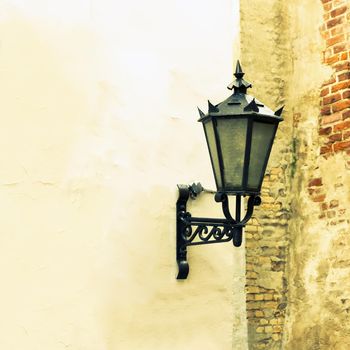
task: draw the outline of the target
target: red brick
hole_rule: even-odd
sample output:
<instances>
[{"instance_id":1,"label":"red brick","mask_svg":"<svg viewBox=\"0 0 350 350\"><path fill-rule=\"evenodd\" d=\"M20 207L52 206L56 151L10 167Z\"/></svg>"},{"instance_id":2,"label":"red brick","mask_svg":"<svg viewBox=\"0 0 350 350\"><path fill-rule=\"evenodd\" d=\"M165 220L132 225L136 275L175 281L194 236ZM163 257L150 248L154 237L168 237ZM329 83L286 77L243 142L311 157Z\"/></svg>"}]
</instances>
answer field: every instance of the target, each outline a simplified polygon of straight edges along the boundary
<instances>
[{"instance_id":1,"label":"red brick","mask_svg":"<svg viewBox=\"0 0 350 350\"><path fill-rule=\"evenodd\" d=\"M327 145L329 146L322 146L320 150L320 154L325 154L330 153L332 152L332 148L331 145Z\"/></svg>"},{"instance_id":2,"label":"red brick","mask_svg":"<svg viewBox=\"0 0 350 350\"><path fill-rule=\"evenodd\" d=\"M331 111L330 106L326 106L322 108L321 109L321 115L323 116L330 115L331 113Z\"/></svg>"},{"instance_id":3,"label":"red brick","mask_svg":"<svg viewBox=\"0 0 350 350\"><path fill-rule=\"evenodd\" d=\"M349 70L350 68L350 62L345 62L335 65L335 68L337 72L340 71L345 70Z\"/></svg>"},{"instance_id":4,"label":"red brick","mask_svg":"<svg viewBox=\"0 0 350 350\"><path fill-rule=\"evenodd\" d=\"M331 12L331 16L334 17L338 16L346 12L347 8L347 6L344 6L337 8L332 11Z\"/></svg>"},{"instance_id":5,"label":"red brick","mask_svg":"<svg viewBox=\"0 0 350 350\"><path fill-rule=\"evenodd\" d=\"M320 96L322 97L326 96L329 92L329 88L327 87L323 89L322 88Z\"/></svg>"},{"instance_id":6,"label":"red brick","mask_svg":"<svg viewBox=\"0 0 350 350\"><path fill-rule=\"evenodd\" d=\"M336 152L348 149L350 149L350 141L345 141L338 143L334 144L334 151Z\"/></svg>"},{"instance_id":7,"label":"red brick","mask_svg":"<svg viewBox=\"0 0 350 350\"><path fill-rule=\"evenodd\" d=\"M348 91L344 91L342 94L343 99L345 99L350 98L350 90L346 90Z\"/></svg>"},{"instance_id":8,"label":"red brick","mask_svg":"<svg viewBox=\"0 0 350 350\"><path fill-rule=\"evenodd\" d=\"M327 105L335 102L340 100L341 98L341 94L339 93L335 94L334 94L323 98L323 105Z\"/></svg>"},{"instance_id":9,"label":"red brick","mask_svg":"<svg viewBox=\"0 0 350 350\"><path fill-rule=\"evenodd\" d=\"M346 44L339 44L335 46L334 45L333 51L335 54L338 53L342 52L346 50Z\"/></svg>"},{"instance_id":10,"label":"red brick","mask_svg":"<svg viewBox=\"0 0 350 350\"><path fill-rule=\"evenodd\" d=\"M331 78L325 81L324 82L322 85L322 86L326 86L332 84L336 82L335 77L331 77Z\"/></svg>"},{"instance_id":11,"label":"red brick","mask_svg":"<svg viewBox=\"0 0 350 350\"><path fill-rule=\"evenodd\" d=\"M323 195L319 195L317 196L312 198L313 201L316 202L323 202L325 198L325 194L321 194Z\"/></svg>"},{"instance_id":12,"label":"red brick","mask_svg":"<svg viewBox=\"0 0 350 350\"><path fill-rule=\"evenodd\" d=\"M330 65L332 65L332 64L339 61L339 55L333 55L329 57L328 56L325 60L325 64L326 63Z\"/></svg>"},{"instance_id":13,"label":"red brick","mask_svg":"<svg viewBox=\"0 0 350 350\"><path fill-rule=\"evenodd\" d=\"M319 129L319 135L329 135L331 133L332 129L332 127L325 127L327 128Z\"/></svg>"},{"instance_id":14,"label":"red brick","mask_svg":"<svg viewBox=\"0 0 350 350\"><path fill-rule=\"evenodd\" d=\"M334 92L347 88L350 88L350 81L343 81L345 82L341 82L336 84L332 86L331 91Z\"/></svg>"},{"instance_id":15,"label":"red brick","mask_svg":"<svg viewBox=\"0 0 350 350\"><path fill-rule=\"evenodd\" d=\"M342 135L341 133L337 133L339 134L335 134L330 136L329 137L328 139L330 143L332 143L337 142L342 140Z\"/></svg>"},{"instance_id":16,"label":"red brick","mask_svg":"<svg viewBox=\"0 0 350 350\"><path fill-rule=\"evenodd\" d=\"M347 112L343 112L342 115L342 116L344 120L348 118L350 118L350 111L345 111Z\"/></svg>"},{"instance_id":17,"label":"red brick","mask_svg":"<svg viewBox=\"0 0 350 350\"><path fill-rule=\"evenodd\" d=\"M341 81L350 79L350 72L344 72L346 73L339 74L338 77L338 81Z\"/></svg>"},{"instance_id":18,"label":"red brick","mask_svg":"<svg viewBox=\"0 0 350 350\"><path fill-rule=\"evenodd\" d=\"M310 180L308 185L309 187L316 186L322 186L322 178L315 178L311 180Z\"/></svg>"},{"instance_id":19,"label":"red brick","mask_svg":"<svg viewBox=\"0 0 350 350\"><path fill-rule=\"evenodd\" d=\"M350 120L348 120L343 122L342 122L338 124L334 125L333 129L335 130L333 131L338 131L345 130L350 128Z\"/></svg>"},{"instance_id":20,"label":"red brick","mask_svg":"<svg viewBox=\"0 0 350 350\"><path fill-rule=\"evenodd\" d=\"M339 18L334 18L328 21L327 24L327 29L331 28L339 24L343 23L343 17L337 17Z\"/></svg>"},{"instance_id":21,"label":"red brick","mask_svg":"<svg viewBox=\"0 0 350 350\"><path fill-rule=\"evenodd\" d=\"M335 102L332 106L332 111L335 112L341 111L349 107L350 107L350 100L340 100L342 101Z\"/></svg>"},{"instance_id":22,"label":"red brick","mask_svg":"<svg viewBox=\"0 0 350 350\"><path fill-rule=\"evenodd\" d=\"M334 36L340 34L342 34L344 32L344 28L340 26L341 27L336 27L331 30L331 35Z\"/></svg>"},{"instance_id":23,"label":"red brick","mask_svg":"<svg viewBox=\"0 0 350 350\"><path fill-rule=\"evenodd\" d=\"M345 39L345 38L344 34L340 34L340 35L335 36L327 40L326 39L326 44L327 46L331 46L335 44L343 42Z\"/></svg>"},{"instance_id":24,"label":"red brick","mask_svg":"<svg viewBox=\"0 0 350 350\"><path fill-rule=\"evenodd\" d=\"M334 122L342 119L342 115L339 113L335 113L337 114L332 114L328 116L324 116L322 119L321 123L322 125L325 124L333 123Z\"/></svg>"}]
</instances>

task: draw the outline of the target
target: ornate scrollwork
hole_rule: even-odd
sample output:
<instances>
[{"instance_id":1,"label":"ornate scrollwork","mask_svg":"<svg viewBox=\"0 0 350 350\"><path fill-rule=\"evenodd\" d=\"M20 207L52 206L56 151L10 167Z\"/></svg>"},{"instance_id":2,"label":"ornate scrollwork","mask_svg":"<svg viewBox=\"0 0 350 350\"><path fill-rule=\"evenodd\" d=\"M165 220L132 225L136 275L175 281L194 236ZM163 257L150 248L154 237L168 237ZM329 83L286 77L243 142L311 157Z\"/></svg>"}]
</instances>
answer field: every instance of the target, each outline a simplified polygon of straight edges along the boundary
<instances>
[{"instance_id":1,"label":"ornate scrollwork","mask_svg":"<svg viewBox=\"0 0 350 350\"><path fill-rule=\"evenodd\" d=\"M200 192L199 188L203 189L200 185L193 189L192 186L178 185L179 191L179 198L177 202L177 259L179 270L177 279L186 279L189 271L189 266L187 260L187 247L189 246L228 242L232 240L234 246L239 247L242 241L242 229L251 217L253 213L254 206L261 204L260 196L250 196L247 203L247 212L241 221L240 214L241 196L236 196L236 218L233 218L229 210L228 196L224 193L216 193L215 198L215 202L221 202L223 211L225 218L203 218L193 217L190 213L186 211L186 205L190 196L194 199Z\"/></svg>"},{"instance_id":2,"label":"ornate scrollwork","mask_svg":"<svg viewBox=\"0 0 350 350\"><path fill-rule=\"evenodd\" d=\"M197 245L204 244L224 242L227 242L231 240L233 236L234 227L230 225L209 223L205 224L191 224L191 214L182 212L180 215L180 219L183 224L183 228L181 233L185 246Z\"/></svg>"}]
</instances>

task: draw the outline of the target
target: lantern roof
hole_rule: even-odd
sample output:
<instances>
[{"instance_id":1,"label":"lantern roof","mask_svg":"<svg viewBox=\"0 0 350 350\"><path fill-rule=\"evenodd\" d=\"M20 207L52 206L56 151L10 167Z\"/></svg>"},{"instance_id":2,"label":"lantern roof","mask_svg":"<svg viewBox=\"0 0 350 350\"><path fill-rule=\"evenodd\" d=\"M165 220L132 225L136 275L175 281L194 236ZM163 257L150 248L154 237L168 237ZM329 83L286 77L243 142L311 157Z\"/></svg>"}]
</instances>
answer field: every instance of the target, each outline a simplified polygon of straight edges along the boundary
<instances>
[{"instance_id":1,"label":"lantern roof","mask_svg":"<svg viewBox=\"0 0 350 350\"><path fill-rule=\"evenodd\" d=\"M239 61L237 61L236 70L234 75L236 79L228 86L228 89L234 90L233 94L219 104L214 105L208 100L208 113L206 114L198 108L200 116L199 122L200 121L205 118L219 116L217 117L233 116L237 115L238 116L255 114L273 118L279 121L284 120L281 116L283 110L283 106L275 112L251 95L245 94L248 88L252 87L252 84L243 79L244 73Z\"/></svg>"}]
</instances>

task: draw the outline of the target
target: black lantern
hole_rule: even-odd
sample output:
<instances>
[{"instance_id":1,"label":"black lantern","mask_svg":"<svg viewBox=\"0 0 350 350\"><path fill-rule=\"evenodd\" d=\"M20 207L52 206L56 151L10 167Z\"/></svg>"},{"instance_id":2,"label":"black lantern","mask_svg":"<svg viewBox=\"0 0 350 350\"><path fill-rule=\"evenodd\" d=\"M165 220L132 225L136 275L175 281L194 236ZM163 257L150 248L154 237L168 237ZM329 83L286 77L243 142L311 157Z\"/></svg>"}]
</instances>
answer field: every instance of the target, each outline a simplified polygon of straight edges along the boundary
<instances>
[{"instance_id":1,"label":"black lantern","mask_svg":"<svg viewBox=\"0 0 350 350\"><path fill-rule=\"evenodd\" d=\"M259 196L265 171L279 122L283 120L281 116L283 107L274 112L252 96L246 94L248 88L253 85L243 79L244 74L238 60L235 73L235 80L227 87L234 93L221 103L214 105L208 101L209 109L206 115L199 109L200 116L199 120L203 125L215 179L217 190L214 201L222 203L222 208L225 218L208 218L194 217L185 209L189 197L195 199L198 194L204 190L200 184L186 185L178 185L179 191L179 197L176 208L177 232L177 241L176 254L179 270L177 279L186 279L190 268L187 261L187 246L217 243L232 241L235 247L241 246L243 228L251 217L255 206L262 202ZM235 218L231 214L229 208L228 195L236 195L236 209ZM241 196L249 196L247 203L245 217L241 219Z\"/></svg>"},{"instance_id":2,"label":"black lantern","mask_svg":"<svg viewBox=\"0 0 350 350\"><path fill-rule=\"evenodd\" d=\"M260 193L263 178L277 128L281 118L282 108L274 112L252 96L246 94L247 89L253 85L243 79L244 74L238 60L235 75L236 79L227 87L235 92L224 101L216 105L211 104L208 100L209 108L207 115L200 110L200 120L203 124L215 178L217 190L229 194L240 194L247 195Z\"/></svg>"}]
</instances>

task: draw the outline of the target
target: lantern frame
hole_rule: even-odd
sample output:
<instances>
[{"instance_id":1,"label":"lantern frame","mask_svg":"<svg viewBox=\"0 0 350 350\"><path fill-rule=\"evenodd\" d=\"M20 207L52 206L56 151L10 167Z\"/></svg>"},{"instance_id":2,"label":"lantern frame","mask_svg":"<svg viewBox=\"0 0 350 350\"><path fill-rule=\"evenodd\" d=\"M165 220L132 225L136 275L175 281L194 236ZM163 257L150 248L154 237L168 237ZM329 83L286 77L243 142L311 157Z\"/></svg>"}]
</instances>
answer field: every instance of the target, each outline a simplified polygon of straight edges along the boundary
<instances>
[{"instance_id":1,"label":"lantern frame","mask_svg":"<svg viewBox=\"0 0 350 350\"><path fill-rule=\"evenodd\" d=\"M209 117L198 120L203 122L203 127L210 157L211 164L217 189L217 190L233 195L257 195L260 193L262 182L264 172L265 173L269 158L271 153L272 147L277 130L278 124L268 116L252 114L248 116L247 115L239 114L241 115L217 117ZM247 124L245 146L244 162L242 176L241 186L228 190L225 187L225 179L224 170L222 149L220 137L217 128L217 118L234 119L242 119L247 120ZM257 188L248 187L248 177L250 162L252 138L253 134L253 122L264 124L274 125L275 127L269 144L267 153L265 155L264 163L261 172L259 184ZM212 121L214 130L216 148L217 150L217 155L219 162L219 168L222 184L220 187L218 180L217 175L213 161L214 156L210 147L207 132L205 129L205 124L208 120Z\"/></svg>"}]
</instances>

